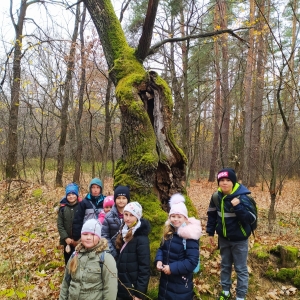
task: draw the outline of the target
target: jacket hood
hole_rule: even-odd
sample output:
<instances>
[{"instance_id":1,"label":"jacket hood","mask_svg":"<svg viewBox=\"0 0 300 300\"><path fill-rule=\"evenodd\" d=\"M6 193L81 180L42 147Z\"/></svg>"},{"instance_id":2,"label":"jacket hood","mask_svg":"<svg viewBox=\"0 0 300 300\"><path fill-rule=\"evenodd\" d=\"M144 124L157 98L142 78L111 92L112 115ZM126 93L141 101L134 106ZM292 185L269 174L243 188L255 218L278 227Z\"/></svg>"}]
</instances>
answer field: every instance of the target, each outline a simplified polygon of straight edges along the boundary
<instances>
[{"instance_id":1,"label":"jacket hood","mask_svg":"<svg viewBox=\"0 0 300 300\"><path fill-rule=\"evenodd\" d=\"M240 195L249 194L251 193L244 185L237 183L239 185L237 189L231 194L230 193L230 198L232 198L236 197Z\"/></svg>"},{"instance_id":2,"label":"jacket hood","mask_svg":"<svg viewBox=\"0 0 300 300\"><path fill-rule=\"evenodd\" d=\"M150 232L150 223L146 220L142 218L140 219L141 223L141 226L135 231L134 236L140 236L138 235L142 236L140 235L148 236Z\"/></svg>"},{"instance_id":3,"label":"jacket hood","mask_svg":"<svg viewBox=\"0 0 300 300\"><path fill-rule=\"evenodd\" d=\"M181 226L178 230L177 232L179 236L185 239L192 239L197 240L201 237L202 233L202 229L201 225L200 220L196 219L193 217L189 218L188 219L188 224L187 222L186 226Z\"/></svg>"},{"instance_id":4,"label":"jacket hood","mask_svg":"<svg viewBox=\"0 0 300 300\"><path fill-rule=\"evenodd\" d=\"M90 181L89 188L89 192L90 190L90 189L93 184L98 185L101 189L101 194L103 189L103 184L101 180L98 178L94 178Z\"/></svg>"}]
</instances>

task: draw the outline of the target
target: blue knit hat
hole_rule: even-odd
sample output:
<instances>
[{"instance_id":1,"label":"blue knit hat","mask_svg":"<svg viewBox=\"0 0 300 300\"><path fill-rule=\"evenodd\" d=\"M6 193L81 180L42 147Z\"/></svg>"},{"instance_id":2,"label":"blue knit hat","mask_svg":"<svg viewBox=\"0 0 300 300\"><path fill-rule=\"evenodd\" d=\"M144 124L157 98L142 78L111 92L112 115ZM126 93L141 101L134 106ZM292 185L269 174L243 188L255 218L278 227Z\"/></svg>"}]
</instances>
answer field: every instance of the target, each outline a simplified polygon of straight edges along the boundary
<instances>
[{"instance_id":1,"label":"blue knit hat","mask_svg":"<svg viewBox=\"0 0 300 300\"><path fill-rule=\"evenodd\" d=\"M71 183L67 185L65 191L66 189L66 198L68 194L73 193L78 197L79 193L79 188L77 184L75 183Z\"/></svg>"},{"instance_id":2,"label":"blue knit hat","mask_svg":"<svg viewBox=\"0 0 300 300\"><path fill-rule=\"evenodd\" d=\"M227 178L232 181L234 187L237 181L237 179L236 174L234 169L230 168L225 168L223 169L218 172L217 178L218 186L219 184L220 179L225 178Z\"/></svg>"}]
</instances>

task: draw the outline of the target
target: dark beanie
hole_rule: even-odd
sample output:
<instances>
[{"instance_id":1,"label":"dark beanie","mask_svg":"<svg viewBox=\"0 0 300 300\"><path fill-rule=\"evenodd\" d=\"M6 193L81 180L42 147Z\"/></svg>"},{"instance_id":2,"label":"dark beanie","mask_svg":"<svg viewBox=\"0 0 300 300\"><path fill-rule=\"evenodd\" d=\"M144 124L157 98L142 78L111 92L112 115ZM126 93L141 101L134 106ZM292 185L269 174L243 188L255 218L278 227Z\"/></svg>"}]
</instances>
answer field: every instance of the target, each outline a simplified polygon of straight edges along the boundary
<instances>
[{"instance_id":1,"label":"dark beanie","mask_svg":"<svg viewBox=\"0 0 300 300\"><path fill-rule=\"evenodd\" d=\"M237 179L236 174L234 170L235 169L229 168L225 168L221 170L220 170L217 175L217 181L219 186L219 183L220 179L225 178L227 178L232 181L234 187L235 183L236 185Z\"/></svg>"},{"instance_id":2,"label":"dark beanie","mask_svg":"<svg viewBox=\"0 0 300 300\"><path fill-rule=\"evenodd\" d=\"M129 186L124 186L118 185L120 186L116 186L114 192L114 199L115 201L118 196L125 196L127 199L129 204L130 200L130 193Z\"/></svg>"}]
</instances>

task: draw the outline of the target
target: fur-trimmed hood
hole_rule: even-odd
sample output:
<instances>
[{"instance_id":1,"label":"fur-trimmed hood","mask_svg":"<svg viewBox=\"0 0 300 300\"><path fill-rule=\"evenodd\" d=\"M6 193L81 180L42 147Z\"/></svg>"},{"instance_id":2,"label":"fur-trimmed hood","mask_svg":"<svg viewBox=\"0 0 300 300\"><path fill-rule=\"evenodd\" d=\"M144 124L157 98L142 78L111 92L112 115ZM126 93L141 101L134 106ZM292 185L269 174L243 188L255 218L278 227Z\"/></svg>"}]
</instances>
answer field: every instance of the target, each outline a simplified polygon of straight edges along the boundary
<instances>
[{"instance_id":1,"label":"fur-trimmed hood","mask_svg":"<svg viewBox=\"0 0 300 300\"><path fill-rule=\"evenodd\" d=\"M202 229L201 225L200 220L197 219L193 217L189 218L188 219L188 223L187 221L186 226L182 226L179 228L178 229L177 234L181 237L185 239L192 239L197 240L201 237L202 233ZM168 219L166 222L166 224L170 224L170 220Z\"/></svg>"}]
</instances>

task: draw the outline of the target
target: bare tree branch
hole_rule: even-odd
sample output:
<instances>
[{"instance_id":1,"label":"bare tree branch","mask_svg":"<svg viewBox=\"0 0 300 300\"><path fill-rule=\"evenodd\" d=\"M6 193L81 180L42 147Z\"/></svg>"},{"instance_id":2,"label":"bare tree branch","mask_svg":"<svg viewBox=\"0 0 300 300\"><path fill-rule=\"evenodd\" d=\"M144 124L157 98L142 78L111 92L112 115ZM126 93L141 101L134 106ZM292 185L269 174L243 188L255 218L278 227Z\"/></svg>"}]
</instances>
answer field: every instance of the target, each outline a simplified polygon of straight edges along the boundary
<instances>
[{"instance_id":1,"label":"bare tree branch","mask_svg":"<svg viewBox=\"0 0 300 300\"><path fill-rule=\"evenodd\" d=\"M207 33L203 33L194 35L190 35L183 37L174 38L166 39L156 44L148 50L147 56L154 54L161 46L167 43L179 42L182 41L194 39L199 38L203 38L210 37L227 33L231 35L247 45L247 47L249 47L247 42L236 34L235 31L246 30L248 30L253 27L244 27L233 30L229 29L221 30Z\"/></svg>"},{"instance_id":2,"label":"bare tree branch","mask_svg":"<svg viewBox=\"0 0 300 300\"><path fill-rule=\"evenodd\" d=\"M148 5L147 11L144 24L143 25L143 29L142 34L140 38L136 53L137 58L142 61L147 57L152 38L154 25L156 17L159 0L149 0Z\"/></svg>"}]
</instances>

